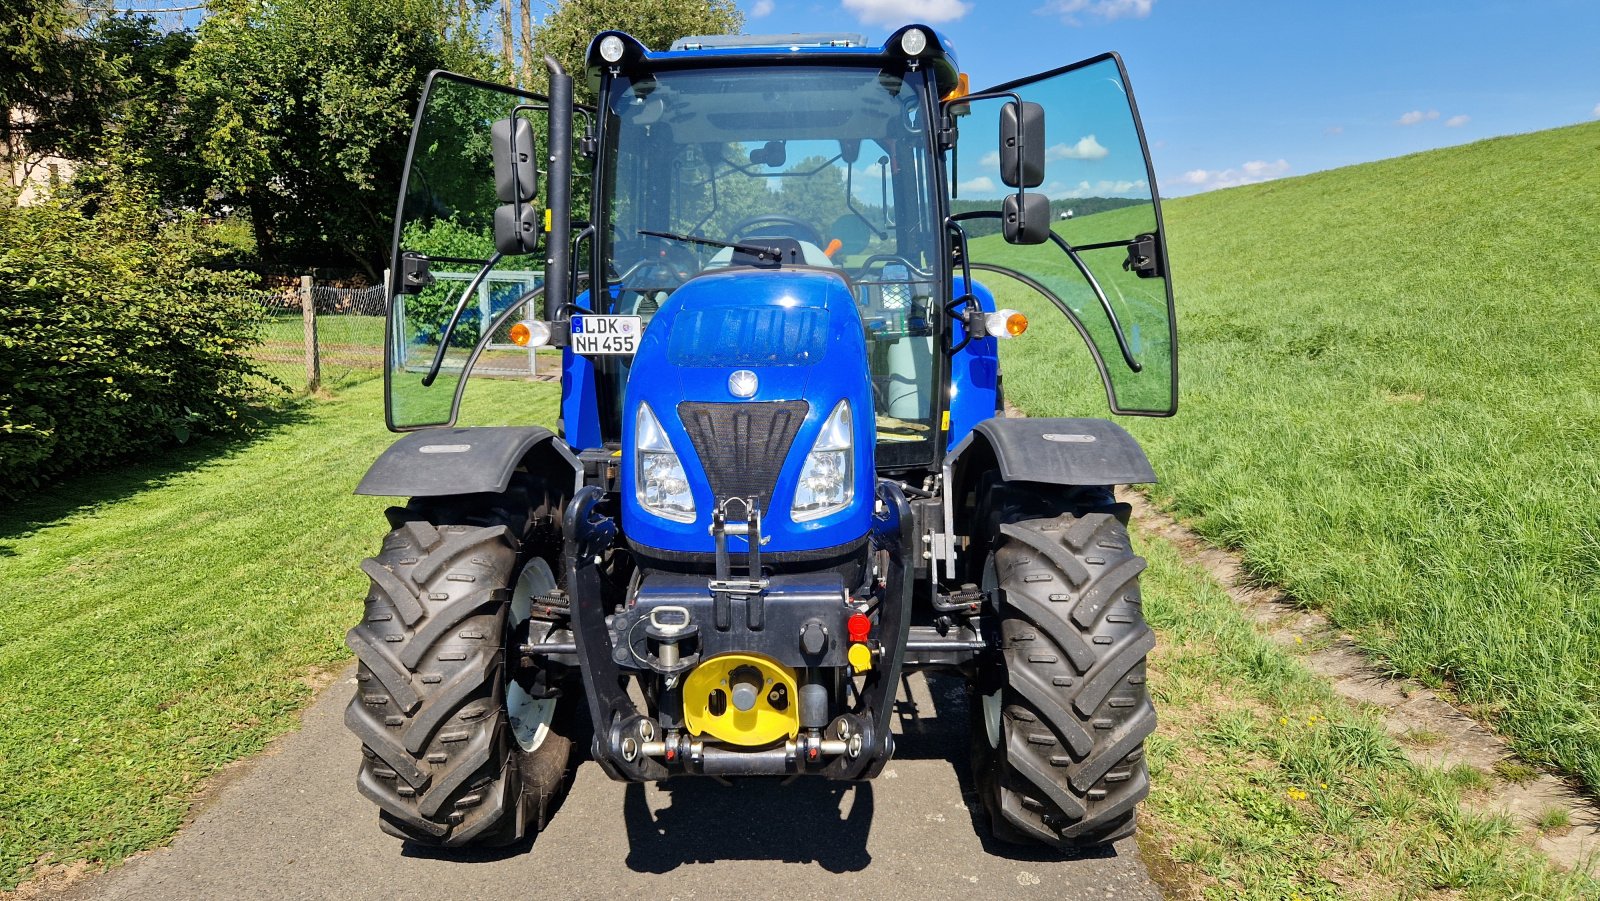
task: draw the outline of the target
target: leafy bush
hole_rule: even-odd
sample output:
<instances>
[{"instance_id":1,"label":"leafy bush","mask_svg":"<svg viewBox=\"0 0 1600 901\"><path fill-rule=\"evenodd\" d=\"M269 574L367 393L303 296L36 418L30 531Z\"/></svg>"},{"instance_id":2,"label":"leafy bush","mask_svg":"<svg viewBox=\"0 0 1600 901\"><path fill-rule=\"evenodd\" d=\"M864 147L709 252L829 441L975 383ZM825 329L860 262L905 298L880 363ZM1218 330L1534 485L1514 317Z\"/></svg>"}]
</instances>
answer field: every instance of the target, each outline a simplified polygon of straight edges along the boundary
<instances>
[{"instance_id":1,"label":"leafy bush","mask_svg":"<svg viewBox=\"0 0 1600 901\"><path fill-rule=\"evenodd\" d=\"M93 466L235 423L251 391L247 378L254 370L242 354L255 340L256 315L239 293L239 277L205 269L207 238L197 220L164 218L139 189L121 185L91 199L65 194L36 206L17 208L0 195L0 497L13 497L64 472Z\"/></svg>"}]
</instances>

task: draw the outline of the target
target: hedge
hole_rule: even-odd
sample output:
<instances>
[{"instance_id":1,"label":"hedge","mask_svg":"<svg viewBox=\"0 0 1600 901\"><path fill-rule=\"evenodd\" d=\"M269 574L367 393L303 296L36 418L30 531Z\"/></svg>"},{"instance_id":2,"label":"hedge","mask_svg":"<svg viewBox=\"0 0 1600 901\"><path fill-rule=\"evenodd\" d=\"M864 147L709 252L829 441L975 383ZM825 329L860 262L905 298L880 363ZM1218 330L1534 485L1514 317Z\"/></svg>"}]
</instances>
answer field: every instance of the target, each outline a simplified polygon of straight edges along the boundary
<instances>
[{"instance_id":1,"label":"hedge","mask_svg":"<svg viewBox=\"0 0 1600 901\"><path fill-rule=\"evenodd\" d=\"M240 277L204 268L208 247L201 224L194 217L164 215L136 191L127 188L90 198L63 194L31 207L16 207L0 195L0 498L15 498L65 472L89 469L201 433L224 431L236 425L251 396L251 365L243 354L256 339L257 317L242 293Z\"/></svg>"}]
</instances>

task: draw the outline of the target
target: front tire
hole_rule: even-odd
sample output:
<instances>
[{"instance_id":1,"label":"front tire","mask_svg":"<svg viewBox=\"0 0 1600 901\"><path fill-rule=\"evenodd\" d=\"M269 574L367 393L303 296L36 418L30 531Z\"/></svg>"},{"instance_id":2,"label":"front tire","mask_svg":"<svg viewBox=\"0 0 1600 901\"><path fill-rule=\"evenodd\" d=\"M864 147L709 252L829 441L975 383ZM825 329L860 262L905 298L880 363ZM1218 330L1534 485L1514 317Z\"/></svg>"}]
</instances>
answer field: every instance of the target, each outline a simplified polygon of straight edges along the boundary
<instances>
[{"instance_id":1,"label":"front tire","mask_svg":"<svg viewBox=\"0 0 1600 901\"><path fill-rule=\"evenodd\" d=\"M1146 562L1132 552L1125 525L1126 506L1114 505L1087 512L1026 516L999 522L983 577L992 603L990 621L998 627L1001 649L981 666L972 709L975 778L996 839L1013 843L1042 843L1069 850L1090 849L1133 834L1137 803L1149 793L1143 740L1154 731L1156 720L1145 682L1145 658L1155 639L1143 616L1137 579Z\"/></svg>"},{"instance_id":2,"label":"front tire","mask_svg":"<svg viewBox=\"0 0 1600 901\"><path fill-rule=\"evenodd\" d=\"M523 566L546 567L541 557L522 559L523 537L535 532L520 498L495 497L434 505L419 502L389 511L391 530L378 556L361 564L371 580L363 621L347 634L347 643L359 658L357 691L346 711L346 724L364 743L357 788L379 807L380 826L386 833L418 843L448 847L505 845L542 828L564 783L572 744L555 709L537 744L519 741L506 712L508 623L514 583Z\"/></svg>"}]
</instances>

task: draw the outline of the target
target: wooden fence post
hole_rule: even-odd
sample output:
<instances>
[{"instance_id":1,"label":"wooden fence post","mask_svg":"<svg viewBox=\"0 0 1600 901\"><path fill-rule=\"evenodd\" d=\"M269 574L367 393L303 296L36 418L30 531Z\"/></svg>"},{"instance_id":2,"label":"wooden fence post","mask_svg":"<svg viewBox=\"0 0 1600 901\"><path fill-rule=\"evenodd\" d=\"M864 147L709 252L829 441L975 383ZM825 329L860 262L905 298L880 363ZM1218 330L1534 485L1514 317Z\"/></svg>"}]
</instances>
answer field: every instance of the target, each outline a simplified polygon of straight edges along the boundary
<instances>
[{"instance_id":1,"label":"wooden fence post","mask_svg":"<svg viewBox=\"0 0 1600 901\"><path fill-rule=\"evenodd\" d=\"M300 290L304 329L304 343L307 391L315 393L320 387L320 363L318 347L317 327L311 275L303 275L301 279Z\"/></svg>"}]
</instances>

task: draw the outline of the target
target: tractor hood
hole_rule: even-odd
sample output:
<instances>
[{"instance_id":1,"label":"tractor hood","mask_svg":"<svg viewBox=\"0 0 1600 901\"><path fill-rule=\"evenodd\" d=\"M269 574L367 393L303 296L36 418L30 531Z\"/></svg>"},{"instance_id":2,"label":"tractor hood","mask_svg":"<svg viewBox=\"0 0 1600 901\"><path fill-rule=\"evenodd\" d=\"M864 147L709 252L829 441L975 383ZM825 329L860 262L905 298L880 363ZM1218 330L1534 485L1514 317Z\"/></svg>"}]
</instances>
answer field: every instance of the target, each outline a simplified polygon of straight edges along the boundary
<instances>
[{"instance_id":1,"label":"tractor hood","mask_svg":"<svg viewBox=\"0 0 1600 901\"><path fill-rule=\"evenodd\" d=\"M716 548L710 530L712 511L731 497L754 497L762 511L763 552L816 551L854 543L868 532L873 494L874 418L863 327L849 286L842 274L830 270L729 268L704 274L683 285L668 298L646 328L633 362L624 402L622 481L624 532L638 545L678 553L711 553ZM669 473L673 461L663 456L662 439L669 445L693 502L691 515L681 501L665 515L645 503L650 472ZM843 485L851 500L823 514L794 510L797 494L821 472ZM829 446L848 434L850 466L843 475L831 465L844 460L836 451L821 470L807 470L809 456L842 402L848 411L849 429L831 428ZM746 520L741 504L727 510L730 521ZM640 406L647 406L660 432L641 417ZM730 550L746 550L743 538L731 538ZM640 445L641 422L647 427Z\"/></svg>"}]
</instances>

